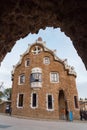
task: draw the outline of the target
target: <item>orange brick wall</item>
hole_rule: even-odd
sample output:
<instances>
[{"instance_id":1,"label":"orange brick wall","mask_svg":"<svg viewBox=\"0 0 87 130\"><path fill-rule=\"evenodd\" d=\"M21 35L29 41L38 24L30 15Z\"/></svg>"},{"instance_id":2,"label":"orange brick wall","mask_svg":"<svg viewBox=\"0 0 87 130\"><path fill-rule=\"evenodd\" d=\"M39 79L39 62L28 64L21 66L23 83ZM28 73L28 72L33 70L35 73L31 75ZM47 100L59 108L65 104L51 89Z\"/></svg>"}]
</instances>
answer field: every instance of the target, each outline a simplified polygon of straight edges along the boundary
<instances>
[{"instance_id":1,"label":"orange brick wall","mask_svg":"<svg viewBox=\"0 0 87 130\"><path fill-rule=\"evenodd\" d=\"M37 55L33 55L31 52L32 46L28 54L24 55L22 59L22 63L16 67L15 71L14 72L14 78L12 88L12 114L15 115L25 116L27 117L40 118L47 119L45 118L54 119L59 119L59 99L58 101L59 94L59 90L63 90L66 100L67 100L68 110L72 111L74 116L74 119L79 119L79 108L77 109L75 108L74 103L74 96L77 96L78 98L78 93L77 93L75 77L74 75L69 75L67 70L65 70L63 63L60 62L55 60L53 54L50 52L44 51L44 48L42 52ZM31 69L35 67L38 67L42 69L42 88L38 89L32 89L30 83L30 79ZM46 110L46 94L48 93L53 94L54 100L54 111L50 111L52 112ZM31 100L31 94L32 92L36 92L38 95L38 108L34 109L33 110L30 106ZM24 93L24 104L23 108L17 108L17 97L18 93ZM51 83L50 80L50 72L52 72L53 71L58 72L59 74L59 83ZM23 85L18 85L18 78L20 74L21 74L23 73L26 75L25 82ZM50 64L48 65L43 64L43 59L46 55L47 56L50 58ZM29 67L25 67L25 61L28 57L30 60L30 65ZM42 47L44 46L39 45Z\"/></svg>"}]
</instances>

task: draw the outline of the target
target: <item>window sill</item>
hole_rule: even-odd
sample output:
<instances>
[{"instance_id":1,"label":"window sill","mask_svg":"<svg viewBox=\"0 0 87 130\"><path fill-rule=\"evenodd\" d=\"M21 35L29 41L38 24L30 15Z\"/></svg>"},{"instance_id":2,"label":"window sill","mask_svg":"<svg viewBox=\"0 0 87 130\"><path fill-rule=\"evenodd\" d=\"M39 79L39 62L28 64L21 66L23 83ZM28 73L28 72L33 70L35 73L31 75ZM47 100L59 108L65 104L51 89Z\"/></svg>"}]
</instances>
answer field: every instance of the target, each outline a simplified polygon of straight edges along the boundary
<instances>
[{"instance_id":1,"label":"window sill","mask_svg":"<svg viewBox=\"0 0 87 130\"><path fill-rule=\"evenodd\" d=\"M51 112L55 110L53 109L47 109L47 111Z\"/></svg>"}]
</instances>

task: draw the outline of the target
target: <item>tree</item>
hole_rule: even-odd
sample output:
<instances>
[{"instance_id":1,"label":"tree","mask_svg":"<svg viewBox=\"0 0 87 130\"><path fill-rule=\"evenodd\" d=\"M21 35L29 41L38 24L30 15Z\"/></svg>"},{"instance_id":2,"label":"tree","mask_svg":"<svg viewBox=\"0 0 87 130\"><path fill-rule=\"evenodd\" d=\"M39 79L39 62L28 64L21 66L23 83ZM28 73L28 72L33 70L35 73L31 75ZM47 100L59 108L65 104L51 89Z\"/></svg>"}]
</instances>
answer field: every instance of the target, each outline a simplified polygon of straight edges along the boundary
<instances>
[{"instance_id":1,"label":"tree","mask_svg":"<svg viewBox=\"0 0 87 130\"><path fill-rule=\"evenodd\" d=\"M0 91L0 97L1 99L4 95L2 91Z\"/></svg>"},{"instance_id":2,"label":"tree","mask_svg":"<svg viewBox=\"0 0 87 130\"><path fill-rule=\"evenodd\" d=\"M4 96L7 97L8 100L11 100L11 96L12 88L8 88L4 90Z\"/></svg>"},{"instance_id":3,"label":"tree","mask_svg":"<svg viewBox=\"0 0 87 130\"><path fill-rule=\"evenodd\" d=\"M3 93L1 90L0 93L0 100L1 102L3 97L4 97L8 100L11 100L11 94L12 88L6 88L8 89L4 89Z\"/></svg>"},{"instance_id":4,"label":"tree","mask_svg":"<svg viewBox=\"0 0 87 130\"><path fill-rule=\"evenodd\" d=\"M2 102L2 98L4 95L2 91L0 91L0 102Z\"/></svg>"}]
</instances>

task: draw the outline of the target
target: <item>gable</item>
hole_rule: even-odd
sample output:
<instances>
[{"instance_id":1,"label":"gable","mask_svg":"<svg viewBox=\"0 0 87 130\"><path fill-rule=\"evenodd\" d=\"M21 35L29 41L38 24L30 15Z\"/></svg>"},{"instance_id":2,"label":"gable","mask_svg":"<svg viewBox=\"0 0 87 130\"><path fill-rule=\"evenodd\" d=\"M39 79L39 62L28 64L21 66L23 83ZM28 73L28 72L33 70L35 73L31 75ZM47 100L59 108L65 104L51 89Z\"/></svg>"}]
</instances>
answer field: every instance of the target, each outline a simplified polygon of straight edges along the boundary
<instances>
[{"instance_id":1,"label":"gable","mask_svg":"<svg viewBox=\"0 0 87 130\"><path fill-rule=\"evenodd\" d=\"M28 48L23 55L20 56L20 60L19 61L13 68L12 74L14 74L15 69L19 66L22 65L23 58L24 60L30 57L27 56L32 55L35 59L36 56L40 56L40 54L44 52L44 53L49 54L45 56L49 56L49 55L53 57L54 61L58 62L62 65L63 65L65 70L66 70L69 75L72 75L76 77L76 73L74 69L74 67L68 65L67 59L62 60L58 57L56 56L55 51L56 50L53 51L49 49L46 47L46 43L40 40L40 41L37 40L36 42L28 46Z\"/></svg>"}]
</instances>

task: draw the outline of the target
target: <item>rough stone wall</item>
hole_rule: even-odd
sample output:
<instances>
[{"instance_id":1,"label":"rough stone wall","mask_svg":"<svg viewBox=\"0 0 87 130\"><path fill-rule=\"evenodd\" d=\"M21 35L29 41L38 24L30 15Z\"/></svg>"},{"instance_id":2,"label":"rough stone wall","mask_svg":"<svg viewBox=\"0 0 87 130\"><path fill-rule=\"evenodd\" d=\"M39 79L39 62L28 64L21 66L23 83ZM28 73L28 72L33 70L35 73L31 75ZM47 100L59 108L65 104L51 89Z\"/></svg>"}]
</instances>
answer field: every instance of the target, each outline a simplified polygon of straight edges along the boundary
<instances>
[{"instance_id":1,"label":"rough stone wall","mask_svg":"<svg viewBox=\"0 0 87 130\"><path fill-rule=\"evenodd\" d=\"M45 118L54 119L59 119L59 101L58 103L59 90L63 90L65 94L66 99L68 103L68 109L72 111L73 111L74 117L75 119L79 119L79 108L77 109L75 108L74 103L74 96L76 96L78 97L75 80L75 76L71 75L68 75L64 68L64 65L61 63L57 61L55 61L53 55L50 53L42 51L41 53L37 55L33 55L31 52L23 57L22 62L19 66L17 66L14 72L14 77L12 91L12 114L14 115L30 117L35 118L40 118L47 119ZM42 88L38 89L32 89L30 83L29 76L30 78L31 69L35 67L40 67L42 70ZM50 112L46 110L46 94L48 93L53 94L54 100L54 111ZM32 92L36 92L38 95L38 108L34 109L33 109L30 107L31 103L31 94ZM17 97L18 93L24 93L24 107L22 108L17 108ZM50 72L58 72L59 74L59 83L51 83L50 80ZM26 77L25 82L23 85L18 85L18 78L20 74L21 74L24 73ZM43 64L43 59L46 55L47 56L50 58L50 64L48 65ZM29 67L25 67L25 62L28 57L30 60L30 65Z\"/></svg>"},{"instance_id":2,"label":"rough stone wall","mask_svg":"<svg viewBox=\"0 0 87 130\"><path fill-rule=\"evenodd\" d=\"M1 103L3 104L0 104L0 113L5 113L6 108L6 104L5 103Z\"/></svg>"},{"instance_id":3,"label":"rough stone wall","mask_svg":"<svg viewBox=\"0 0 87 130\"><path fill-rule=\"evenodd\" d=\"M61 31L65 32L66 35L70 37L70 38L73 42L73 44L76 49L78 54L82 59L87 69L87 54L86 56L87 48L87 12L87 1L85 0L66 0L68 1L62 0L18 0L1 0L0 3L0 61L2 61L5 56L12 48L17 40L24 37L30 33L38 33L39 29L44 29L47 27L53 27L55 28L60 27L61 29Z\"/></svg>"}]
</instances>

